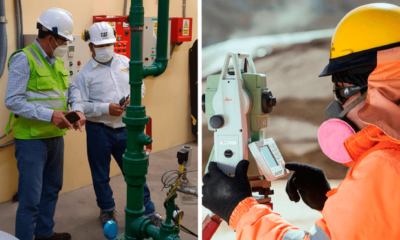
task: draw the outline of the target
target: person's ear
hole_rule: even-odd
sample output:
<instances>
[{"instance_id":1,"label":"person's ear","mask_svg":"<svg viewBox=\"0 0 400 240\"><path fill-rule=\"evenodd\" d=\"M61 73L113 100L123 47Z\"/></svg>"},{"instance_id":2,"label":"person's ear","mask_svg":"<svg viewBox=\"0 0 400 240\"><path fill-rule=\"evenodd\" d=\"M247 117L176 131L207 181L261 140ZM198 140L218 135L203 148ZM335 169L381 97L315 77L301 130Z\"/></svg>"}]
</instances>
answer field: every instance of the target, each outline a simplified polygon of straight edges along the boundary
<instances>
[{"instance_id":1,"label":"person's ear","mask_svg":"<svg viewBox=\"0 0 400 240\"><path fill-rule=\"evenodd\" d=\"M53 45L53 38L52 40L53 36L51 35L46 36L45 38L48 43Z\"/></svg>"},{"instance_id":2,"label":"person's ear","mask_svg":"<svg viewBox=\"0 0 400 240\"><path fill-rule=\"evenodd\" d=\"M94 58L96 55L96 54L94 50L93 44L91 43L88 44L88 45L93 56Z\"/></svg>"}]
</instances>

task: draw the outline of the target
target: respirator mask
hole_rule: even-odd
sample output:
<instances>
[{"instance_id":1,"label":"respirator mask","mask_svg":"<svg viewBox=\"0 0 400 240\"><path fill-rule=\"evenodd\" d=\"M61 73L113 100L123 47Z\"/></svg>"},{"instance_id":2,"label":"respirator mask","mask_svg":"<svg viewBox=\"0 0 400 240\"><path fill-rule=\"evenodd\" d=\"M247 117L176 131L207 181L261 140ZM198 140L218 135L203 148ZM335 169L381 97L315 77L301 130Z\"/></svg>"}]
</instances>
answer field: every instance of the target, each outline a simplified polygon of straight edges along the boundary
<instances>
[{"instance_id":1,"label":"respirator mask","mask_svg":"<svg viewBox=\"0 0 400 240\"><path fill-rule=\"evenodd\" d=\"M321 148L325 155L327 155L332 160L343 164L351 161L351 159L344 147L344 141L358 131L354 125L346 116L349 111L354 108L360 103L366 99L367 93L367 86L350 86L348 87L334 88L333 91L335 99L326 109L324 114L326 121L320 127L318 131L318 140ZM361 96L360 96L343 109L343 105L346 100L361 91Z\"/></svg>"},{"instance_id":2,"label":"respirator mask","mask_svg":"<svg viewBox=\"0 0 400 240\"><path fill-rule=\"evenodd\" d=\"M54 36L53 37L53 38L57 46L55 50L52 49L51 45L50 43L50 47L53 52L53 56L56 57L60 57L60 58L64 56L67 51L67 45L61 45L61 46L57 44L57 42Z\"/></svg>"},{"instance_id":3,"label":"respirator mask","mask_svg":"<svg viewBox=\"0 0 400 240\"><path fill-rule=\"evenodd\" d=\"M97 61L101 63L104 63L110 61L110 60L113 56L114 52L114 45L109 46L97 48L93 47L96 55L94 58Z\"/></svg>"}]
</instances>

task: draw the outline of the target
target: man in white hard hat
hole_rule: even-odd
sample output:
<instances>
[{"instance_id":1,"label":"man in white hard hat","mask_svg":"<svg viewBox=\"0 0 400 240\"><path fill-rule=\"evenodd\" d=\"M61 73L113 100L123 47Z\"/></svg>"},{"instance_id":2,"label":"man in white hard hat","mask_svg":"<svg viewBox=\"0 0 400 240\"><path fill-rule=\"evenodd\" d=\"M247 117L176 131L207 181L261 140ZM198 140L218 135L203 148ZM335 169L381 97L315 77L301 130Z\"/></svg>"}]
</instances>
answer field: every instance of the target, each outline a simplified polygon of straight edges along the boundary
<instances>
[{"instance_id":1,"label":"man in white hard hat","mask_svg":"<svg viewBox=\"0 0 400 240\"><path fill-rule=\"evenodd\" d=\"M103 224L110 220L115 220L115 204L112 190L109 184L110 164L112 155L122 171L123 167L122 157L127 147L127 131L125 125L122 121L122 114L124 113L126 105L130 102L128 96L130 92L129 77L129 59L125 56L114 53L114 45L116 42L115 32L109 24L105 22L100 22L92 25L89 31L85 31L82 35L82 39L89 42L89 47L92 54L91 60L85 64L76 77L75 82L81 91L82 100L85 114L88 120L86 125L87 141L87 149L88 159L91 170L94 188L97 200L97 204L100 209L100 218ZM150 198L150 192L148 186L144 183L144 199L145 213L156 226L160 226L161 222L161 216L155 212L155 208L153 203ZM144 95L145 87L142 84L142 98ZM123 97L127 99L124 101L120 102Z\"/></svg>"},{"instance_id":2,"label":"man in white hard hat","mask_svg":"<svg viewBox=\"0 0 400 240\"><path fill-rule=\"evenodd\" d=\"M71 240L71 235L67 233L53 233L54 223L53 219L59 192L62 188L64 147L63 136L69 128L80 129L85 123L85 119L79 91L66 70L64 64L60 58L67 52L66 45L67 41L72 41L73 22L72 15L63 9L55 8L50 8L42 14L37 23L38 37L30 46L15 52L10 56L8 64L9 72L5 101L6 107L12 112L8 126L13 122L12 129L15 140L15 153L19 173L18 194L19 205L17 210L15 231L17 239L24 240L32 240L34 235L36 240ZM63 115L70 113L68 105L77 113L80 118L73 126Z\"/></svg>"}]
</instances>

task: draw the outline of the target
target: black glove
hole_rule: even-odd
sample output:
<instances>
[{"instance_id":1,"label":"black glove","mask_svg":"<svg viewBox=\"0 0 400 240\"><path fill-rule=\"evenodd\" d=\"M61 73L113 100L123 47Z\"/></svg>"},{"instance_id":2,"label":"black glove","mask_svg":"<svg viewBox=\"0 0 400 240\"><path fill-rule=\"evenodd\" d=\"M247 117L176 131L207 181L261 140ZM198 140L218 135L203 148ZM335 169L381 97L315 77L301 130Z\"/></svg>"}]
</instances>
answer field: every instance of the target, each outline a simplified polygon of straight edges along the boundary
<instances>
[{"instance_id":1,"label":"black glove","mask_svg":"<svg viewBox=\"0 0 400 240\"><path fill-rule=\"evenodd\" d=\"M203 206L207 208L220 217L228 223L231 215L236 206L244 199L252 196L251 186L247 177L247 171L250 163L246 160L242 160L237 164L235 172L235 177L230 177L219 169L216 162L211 162L208 168L209 172L203 177L203 181L202 194L203 194L202 201Z\"/></svg>"},{"instance_id":2,"label":"black glove","mask_svg":"<svg viewBox=\"0 0 400 240\"><path fill-rule=\"evenodd\" d=\"M326 193L331 190L330 185L322 169L308 165L299 163L286 163L284 167L294 172L288 181L286 187L286 191L291 201L297 202L300 200L300 196L307 205L313 209L318 210L322 210L327 199Z\"/></svg>"}]
</instances>

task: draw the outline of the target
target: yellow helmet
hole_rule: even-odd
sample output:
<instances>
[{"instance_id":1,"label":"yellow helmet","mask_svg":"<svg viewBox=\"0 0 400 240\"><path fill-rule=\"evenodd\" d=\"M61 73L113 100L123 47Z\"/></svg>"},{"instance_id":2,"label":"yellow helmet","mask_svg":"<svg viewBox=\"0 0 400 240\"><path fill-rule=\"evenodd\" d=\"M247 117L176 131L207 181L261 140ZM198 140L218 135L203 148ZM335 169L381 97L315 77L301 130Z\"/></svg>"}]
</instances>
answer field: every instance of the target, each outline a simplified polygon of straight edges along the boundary
<instances>
[{"instance_id":1,"label":"yellow helmet","mask_svg":"<svg viewBox=\"0 0 400 240\"><path fill-rule=\"evenodd\" d=\"M392 4L382 3L374 3L361 6L349 12L339 23L336 28L332 38L330 52L330 58L329 63L319 76L327 76L342 71L364 65L368 62L374 65L376 62L376 52L382 50L400 46L400 7Z\"/></svg>"},{"instance_id":2,"label":"yellow helmet","mask_svg":"<svg viewBox=\"0 0 400 240\"><path fill-rule=\"evenodd\" d=\"M383 3L374 3L361 6L348 13L340 22L336 28L332 38L331 47L331 53L330 58L332 59L344 56L349 54L398 42L400 42L400 7L391 4Z\"/></svg>"}]
</instances>

